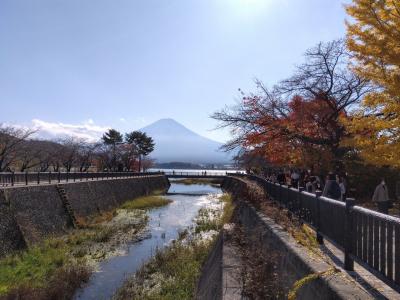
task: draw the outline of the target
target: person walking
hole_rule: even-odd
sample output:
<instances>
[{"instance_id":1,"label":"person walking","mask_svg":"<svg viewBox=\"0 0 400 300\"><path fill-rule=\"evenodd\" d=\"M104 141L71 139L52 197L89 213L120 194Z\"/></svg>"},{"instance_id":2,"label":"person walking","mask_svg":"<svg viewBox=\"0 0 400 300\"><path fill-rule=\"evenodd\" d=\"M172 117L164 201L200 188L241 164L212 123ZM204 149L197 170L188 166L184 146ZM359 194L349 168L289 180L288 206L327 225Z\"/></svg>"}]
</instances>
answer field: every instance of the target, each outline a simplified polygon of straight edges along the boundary
<instances>
[{"instance_id":1,"label":"person walking","mask_svg":"<svg viewBox=\"0 0 400 300\"><path fill-rule=\"evenodd\" d=\"M378 207L378 211L385 214L388 214L389 204L389 198L388 189L384 180L383 177L381 183L376 186L373 196L372 201L376 203Z\"/></svg>"},{"instance_id":2,"label":"person walking","mask_svg":"<svg viewBox=\"0 0 400 300\"><path fill-rule=\"evenodd\" d=\"M338 200L342 199L341 198L341 190L339 184L336 179L336 176L332 173L330 173L327 178L327 180L323 191L322 196L333 199Z\"/></svg>"},{"instance_id":3,"label":"person walking","mask_svg":"<svg viewBox=\"0 0 400 300\"><path fill-rule=\"evenodd\" d=\"M315 176L310 176L308 179L308 180L305 186L306 191L310 193L315 193L318 188L317 187L317 181Z\"/></svg>"},{"instance_id":4,"label":"person walking","mask_svg":"<svg viewBox=\"0 0 400 300\"><path fill-rule=\"evenodd\" d=\"M269 176L269 180L274 183L278 182L277 181L276 175L273 173Z\"/></svg>"},{"instance_id":5,"label":"person walking","mask_svg":"<svg viewBox=\"0 0 400 300\"><path fill-rule=\"evenodd\" d=\"M291 186L295 188L298 188L299 184L300 174L296 171L298 170L294 170L294 172L293 170L290 176L291 182Z\"/></svg>"},{"instance_id":6,"label":"person walking","mask_svg":"<svg viewBox=\"0 0 400 300\"><path fill-rule=\"evenodd\" d=\"M285 184L285 180L286 180L285 174L281 171L280 171L277 177L277 179L278 183L282 185Z\"/></svg>"},{"instance_id":7,"label":"person walking","mask_svg":"<svg viewBox=\"0 0 400 300\"><path fill-rule=\"evenodd\" d=\"M343 201L345 201L346 197L346 186L345 181L343 177L341 178L338 177L337 180L338 181L341 192L341 196L340 200Z\"/></svg>"}]
</instances>

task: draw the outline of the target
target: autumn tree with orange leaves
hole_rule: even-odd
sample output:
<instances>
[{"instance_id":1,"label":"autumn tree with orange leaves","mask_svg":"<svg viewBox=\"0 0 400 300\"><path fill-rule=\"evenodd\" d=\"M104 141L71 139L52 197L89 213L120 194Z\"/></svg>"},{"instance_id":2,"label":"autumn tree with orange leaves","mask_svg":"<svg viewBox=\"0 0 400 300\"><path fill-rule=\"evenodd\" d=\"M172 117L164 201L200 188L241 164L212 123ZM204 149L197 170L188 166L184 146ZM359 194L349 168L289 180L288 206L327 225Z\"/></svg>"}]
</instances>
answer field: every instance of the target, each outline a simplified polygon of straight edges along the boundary
<instances>
[{"instance_id":1,"label":"autumn tree with orange leaves","mask_svg":"<svg viewBox=\"0 0 400 300\"><path fill-rule=\"evenodd\" d=\"M245 152L260 155L273 164L277 165L315 168L322 171L335 170L343 170L345 156L353 149L341 145L347 134L345 129L339 119L346 118L347 110L358 103L364 95L372 89L368 82L347 68L348 53L342 40L338 40L327 43L321 43L305 53L305 62L297 68L293 76L280 82L269 91L261 81L256 81L257 93L246 94L241 91L242 98L236 106L226 108L213 114L213 118L220 121L220 127L229 127L235 137L225 145L225 149L243 148Z\"/></svg>"}]
</instances>

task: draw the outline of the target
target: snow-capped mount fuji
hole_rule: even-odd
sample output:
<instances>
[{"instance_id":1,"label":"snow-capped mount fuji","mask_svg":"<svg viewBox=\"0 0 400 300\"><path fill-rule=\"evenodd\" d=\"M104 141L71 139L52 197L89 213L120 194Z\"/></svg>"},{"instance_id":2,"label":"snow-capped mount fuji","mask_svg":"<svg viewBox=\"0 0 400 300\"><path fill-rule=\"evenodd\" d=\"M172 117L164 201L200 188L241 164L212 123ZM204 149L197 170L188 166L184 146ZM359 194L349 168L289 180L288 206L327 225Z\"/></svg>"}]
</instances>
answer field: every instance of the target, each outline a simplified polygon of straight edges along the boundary
<instances>
[{"instance_id":1,"label":"snow-capped mount fuji","mask_svg":"<svg viewBox=\"0 0 400 300\"><path fill-rule=\"evenodd\" d=\"M139 130L146 133L154 139L155 143L155 150L151 153L150 157L157 160L158 163L175 162L182 162L202 164L214 164L229 163L232 157L228 154L218 149L222 146L222 144L202 136L190 130L181 124L172 119L161 119Z\"/></svg>"}]
</instances>

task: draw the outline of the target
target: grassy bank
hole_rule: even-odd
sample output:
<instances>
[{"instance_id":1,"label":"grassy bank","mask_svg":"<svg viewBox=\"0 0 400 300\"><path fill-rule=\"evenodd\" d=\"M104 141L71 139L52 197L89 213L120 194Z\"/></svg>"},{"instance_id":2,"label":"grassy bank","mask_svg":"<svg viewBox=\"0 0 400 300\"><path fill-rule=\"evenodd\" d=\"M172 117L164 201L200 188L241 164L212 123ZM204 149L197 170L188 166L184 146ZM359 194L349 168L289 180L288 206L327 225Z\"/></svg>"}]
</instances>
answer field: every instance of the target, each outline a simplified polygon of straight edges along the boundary
<instances>
[{"instance_id":1,"label":"grassy bank","mask_svg":"<svg viewBox=\"0 0 400 300\"><path fill-rule=\"evenodd\" d=\"M67 299L71 297L76 289L90 277L91 269L84 259L70 255L73 249L72 245L67 242L55 239L53 240L48 240L41 244L16 255L10 256L0 261L0 296L9 299Z\"/></svg>"},{"instance_id":2,"label":"grassy bank","mask_svg":"<svg viewBox=\"0 0 400 300\"><path fill-rule=\"evenodd\" d=\"M126 209L130 210L135 209L149 209L164 206L172 202L172 200L157 196L147 196L145 197L141 197L124 203L121 207L122 209Z\"/></svg>"},{"instance_id":3,"label":"grassy bank","mask_svg":"<svg viewBox=\"0 0 400 300\"><path fill-rule=\"evenodd\" d=\"M70 299L76 289L89 279L91 272L95 269L98 262L118 253L120 245L140 238L147 223L147 216L144 210L168 204L170 200L155 196L149 196L128 201L118 209L93 216L81 221L79 229L74 229L62 237L50 238L35 246L24 251L10 255L0 260L0 298L13 299Z\"/></svg>"},{"instance_id":4,"label":"grassy bank","mask_svg":"<svg viewBox=\"0 0 400 300\"><path fill-rule=\"evenodd\" d=\"M158 251L152 260L137 273L135 281L131 281L129 285L125 285L123 289L117 294L116 299L192 299L197 279L199 277L202 264L206 258L212 243L211 239L209 241L201 243L193 242L189 244L185 244L180 241L174 244L163 251Z\"/></svg>"},{"instance_id":5,"label":"grassy bank","mask_svg":"<svg viewBox=\"0 0 400 300\"><path fill-rule=\"evenodd\" d=\"M223 210L218 210L211 208L204 208L200 209L197 217L196 222L195 233L210 231L216 231L220 230L222 225L228 222L232 216L234 207L231 200L231 196L228 194L224 194L219 197L219 200L223 206Z\"/></svg>"},{"instance_id":6,"label":"grassy bank","mask_svg":"<svg viewBox=\"0 0 400 300\"><path fill-rule=\"evenodd\" d=\"M113 299L192 299L201 270L203 264L214 243L215 238L219 230L228 219L232 216L233 206L230 196L224 194L219 199L221 204L200 210L196 220L196 227L190 232L186 231L180 235L180 238L170 246L157 252L155 256L147 263L130 279L119 290Z\"/></svg>"}]
</instances>

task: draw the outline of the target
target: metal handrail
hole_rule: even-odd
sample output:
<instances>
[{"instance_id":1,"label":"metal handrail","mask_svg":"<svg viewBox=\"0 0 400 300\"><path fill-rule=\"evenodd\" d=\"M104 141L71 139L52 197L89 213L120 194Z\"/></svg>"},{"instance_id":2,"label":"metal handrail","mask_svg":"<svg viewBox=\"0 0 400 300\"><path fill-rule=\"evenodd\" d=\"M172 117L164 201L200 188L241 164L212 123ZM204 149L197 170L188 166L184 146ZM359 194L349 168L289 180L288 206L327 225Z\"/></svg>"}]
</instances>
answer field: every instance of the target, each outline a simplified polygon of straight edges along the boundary
<instances>
[{"instance_id":1,"label":"metal handrail","mask_svg":"<svg viewBox=\"0 0 400 300\"><path fill-rule=\"evenodd\" d=\"M0 186L6 187L7 186L21 185L46 184L66 182L70 182L96 180L113 179L124 178L141 177L157 175L164 174L161 172L0 172Z\"/></svg>"},{"instance_id":2,"label":"metal handrail","mask_svg":"<svg viewBox=\"0 0 400 300\"><path fill-rule=\"evenodd\" d=\"M400 291L400 218L383 214L369 209L354 205L356 200L348 197L345 202L336 200L321 196L321 192L314 194L297 189L290 188L293 194L288 193L288 187L272 182L260 176L245 174L229 174L238 177L246 177L260 183L272 199L286 206L288 210L295 214L304 222L310 224L316 231L317 241L322 244L325 237L344 251L344 264L346 270L353 270L355 260L375 274L379 278L396 290ZM304 209L309 213L304 215Z\"/></svg>"}]
</instances>

